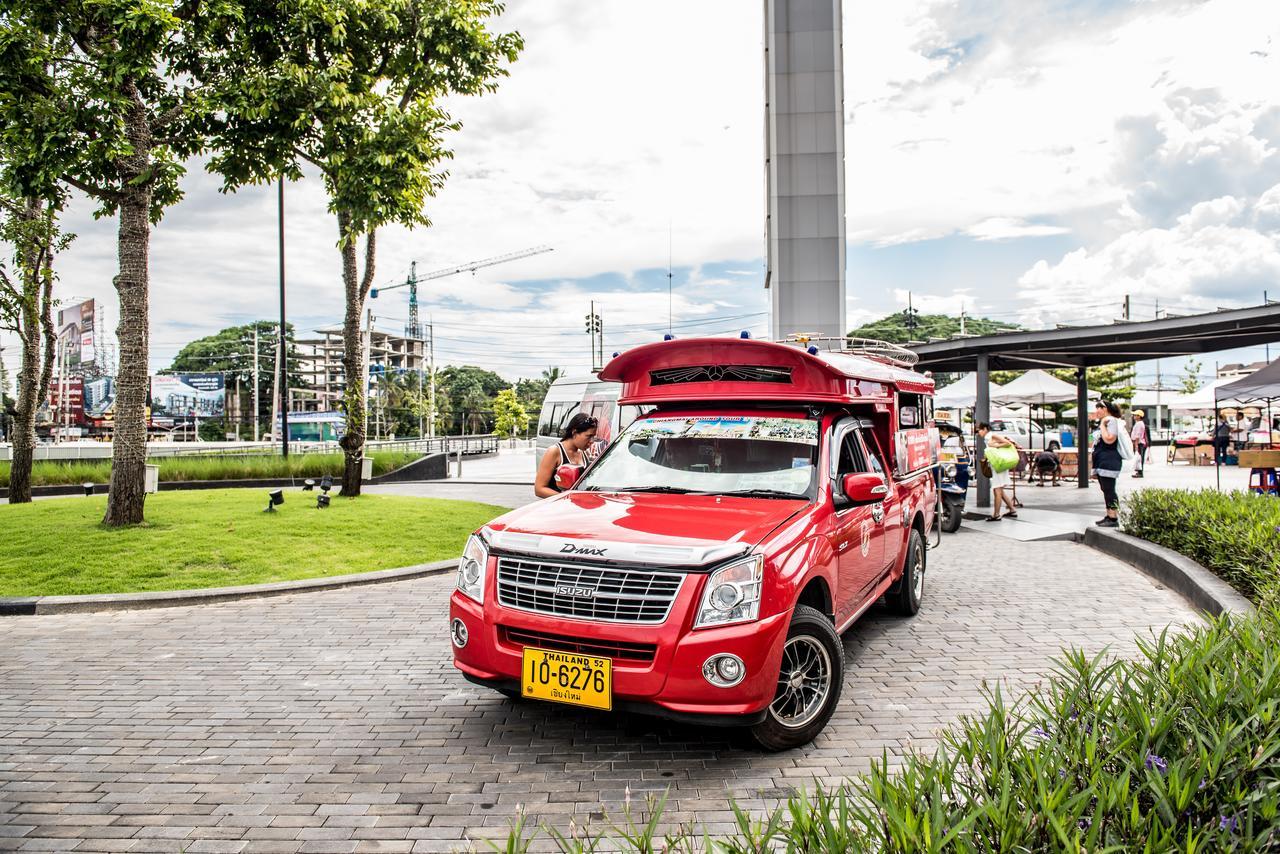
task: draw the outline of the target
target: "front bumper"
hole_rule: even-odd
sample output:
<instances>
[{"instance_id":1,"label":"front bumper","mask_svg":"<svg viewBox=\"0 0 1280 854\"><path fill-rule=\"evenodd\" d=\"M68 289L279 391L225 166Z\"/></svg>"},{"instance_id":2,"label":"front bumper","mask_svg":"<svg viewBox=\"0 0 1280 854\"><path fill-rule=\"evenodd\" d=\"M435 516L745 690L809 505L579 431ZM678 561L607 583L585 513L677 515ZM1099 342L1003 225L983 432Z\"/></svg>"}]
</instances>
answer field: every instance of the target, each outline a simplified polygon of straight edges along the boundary
<instances>
[{"instance_id":1,"label":"front bumper","mask_svg":"<svg viewBox=\"0 0 1280 854\"><path fill-rule=\"evenodd\" d=\"M497 603L490 577L484 606L456 591L451 595L450 620L461 619L467 628L469 641L463 649L453 648L455 666L472 682L503 690L520 690L523 647L507 639L505 629L556 635L586 642L652 644L657 647L652 661L639 662L620 658L612 659L614 707L707 724L745 725L759 722L775 693L783 642L789 623L789 613L775 614L753 622L715 628L691 630L692 613L701 595L702 576L690 576L682 586L666 622L660 625L615 624L566 619L507 608ZM748 672L741 683L729 689L712 686L702 675L703 662L717 653L734 653L744 662Z\"/></svg>"}]
</instances>

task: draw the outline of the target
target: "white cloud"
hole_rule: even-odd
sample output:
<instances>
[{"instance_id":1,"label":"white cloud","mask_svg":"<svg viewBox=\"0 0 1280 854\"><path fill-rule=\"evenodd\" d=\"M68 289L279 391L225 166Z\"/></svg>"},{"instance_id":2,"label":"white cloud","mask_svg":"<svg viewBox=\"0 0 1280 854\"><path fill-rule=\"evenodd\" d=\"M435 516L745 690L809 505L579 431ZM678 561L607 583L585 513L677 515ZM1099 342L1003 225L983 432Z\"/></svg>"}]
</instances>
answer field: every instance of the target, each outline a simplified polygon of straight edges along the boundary
<instances>
[{"instance_id":1,"label":"white cloud","mask_svg":"<svg viewBox=\"0 0 1280 854\"><path fill-rule=\"evenodd\" d=\"M994 241L1009 240L1028 237L1043 237L1070 233L1070 229L1060 226L1031 224L1023 220L1004 217L991 217L966 228L965 233L981 241Z\"/></svg>"}]
</instances>

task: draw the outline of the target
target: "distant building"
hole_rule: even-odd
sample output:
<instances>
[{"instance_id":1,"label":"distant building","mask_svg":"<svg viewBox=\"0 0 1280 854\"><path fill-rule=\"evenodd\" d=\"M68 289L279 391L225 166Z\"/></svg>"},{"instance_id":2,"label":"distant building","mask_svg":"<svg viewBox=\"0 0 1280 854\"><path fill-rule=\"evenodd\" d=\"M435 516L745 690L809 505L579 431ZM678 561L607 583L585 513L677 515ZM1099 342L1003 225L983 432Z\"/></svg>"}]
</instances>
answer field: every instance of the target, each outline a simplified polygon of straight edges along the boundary
<instances>
[{"instance_id":1,"label":"distant building","mask_svg":"<svg viewBox=\"0 0 1280 854\"><path fill-rule=\"evenodd\" d=\"M290 411L331 412L337 411L346 387L346 378L342 362L343 342L341 326L316 330L317 338L299 339L296 343L299 355L297 372L312 388L290 389ZM372 333L369 358L370 374L428 371L426 342L374 329Z\"/></svg>"},{"instance_id":2,"label":"distant building","mask_svg":"<svg viewBox=\"0 0 1280 854\"><path fill-rule=\"evenodd\" d=\"M1269 364L1264 361L1258 361L1249 364L1237 363L1231 363L1219 366L1217 370L1217 378L1222 379L1237 378L1250 375Z\"/></svg>"}]
</instances>

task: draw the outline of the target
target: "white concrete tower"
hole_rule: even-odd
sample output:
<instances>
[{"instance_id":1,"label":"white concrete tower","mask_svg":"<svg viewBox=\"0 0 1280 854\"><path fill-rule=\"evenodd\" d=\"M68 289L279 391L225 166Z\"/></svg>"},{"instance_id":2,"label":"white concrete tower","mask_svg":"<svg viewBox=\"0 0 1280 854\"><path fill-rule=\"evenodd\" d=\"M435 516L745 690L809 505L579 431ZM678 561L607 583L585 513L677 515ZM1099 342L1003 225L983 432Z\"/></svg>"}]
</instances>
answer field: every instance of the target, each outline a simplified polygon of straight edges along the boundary
<instances>
[{"instance_id":1,"label":"white concrete tower","mask_svg":"<svg viewBox=\"0 0 1280 854\"><path fill-rule=\"evenodd\" d=\"M767 218L766 222L767 262L766 288L771 290L771 332L774 339L801 332L843 337L846 332L844 139L841 0L764 0L765 36Z\"/></svg>"}]
</instances>

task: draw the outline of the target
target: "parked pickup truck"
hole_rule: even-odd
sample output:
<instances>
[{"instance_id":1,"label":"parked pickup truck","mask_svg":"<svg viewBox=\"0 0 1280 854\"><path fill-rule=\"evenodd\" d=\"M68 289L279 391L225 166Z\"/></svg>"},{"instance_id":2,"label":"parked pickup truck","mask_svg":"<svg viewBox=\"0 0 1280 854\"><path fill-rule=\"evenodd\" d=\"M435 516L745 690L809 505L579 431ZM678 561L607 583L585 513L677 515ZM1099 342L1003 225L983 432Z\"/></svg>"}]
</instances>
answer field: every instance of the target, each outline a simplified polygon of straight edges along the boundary
<instances>
[{"instance_id":1,"label":"parked pickup truck","mask_svg":"<svg viewBox=\"0 0 1280 854\"><path fill-rule=\"evenodd\" d=\"M468 680L516 697L611 710L636 710L699 723L748 727L763 748L779 751L808 743L824 728L839 703L845 663L840 635L881 598L894 613L911 616L921 607L926 569L926 535L935 523L938 437L931 425L933 380L909 369L908 354L886 345L859 353L741 339L708 338L647 344L615 357L599 378L621 384L620 403L643 411L566 492L501 516L471 535L461 560L449 615L455 665ZM574 480L574 471L562 468L561 483Z\"/></svg>"}]
</instances>

